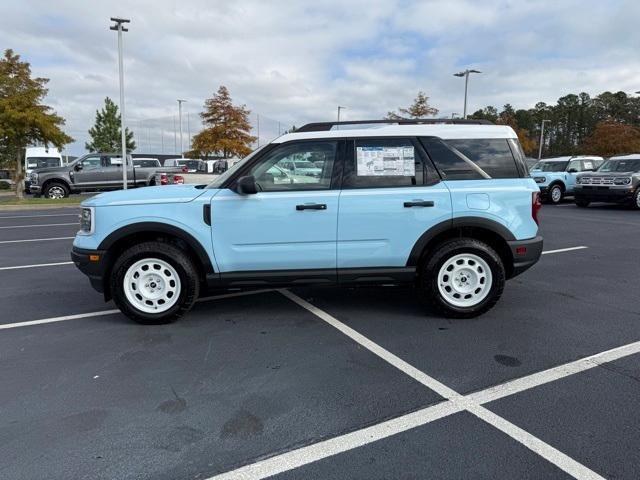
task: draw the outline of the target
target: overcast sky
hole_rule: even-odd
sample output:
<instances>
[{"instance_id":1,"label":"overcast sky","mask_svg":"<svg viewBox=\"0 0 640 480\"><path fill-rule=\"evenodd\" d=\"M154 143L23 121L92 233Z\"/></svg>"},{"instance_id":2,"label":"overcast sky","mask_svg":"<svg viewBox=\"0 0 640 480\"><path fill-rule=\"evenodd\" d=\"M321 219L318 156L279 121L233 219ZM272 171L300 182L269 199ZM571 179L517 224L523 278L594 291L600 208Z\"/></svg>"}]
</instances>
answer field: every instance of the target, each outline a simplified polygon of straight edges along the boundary
<instances>
[{"instance_id":1,"label":"overcast sky","mask_svg":"<svg viewBox=\"0 0 640 480\"><path fill-rule=\"evenodd\" d=\"M67 131L79 141L68 147L69 154L83 154L86 132L105 96L118 100L117 38L109 28L111 15L131 18L130 31L125 34L126 113L136 134L140 150L174 150L173 117L177 112L176 98L186 99L191 132L204 100L224 83L235 99L263 117L261 136L266 140L277 133L276 120L285 128L292 124L335 119L337 105L346 106L343 119L381 118L387 111L410 103L419 89L426 92L443 117L462 112L464 80L451 75L467 67L483 71L470 79L469 111L488 105L512 104L517 108L531 107L538 101L554 102L562 94L584 91L595 95L605 90L633 92L640 90L640 2L636 0L438 1L351 0L273 1L155 0L151 1L25 0L4 3L0 20L0 46L13 49L32 65L34 74L50 78L48 103L67 119Z\"/></svg>"}]
</instances>

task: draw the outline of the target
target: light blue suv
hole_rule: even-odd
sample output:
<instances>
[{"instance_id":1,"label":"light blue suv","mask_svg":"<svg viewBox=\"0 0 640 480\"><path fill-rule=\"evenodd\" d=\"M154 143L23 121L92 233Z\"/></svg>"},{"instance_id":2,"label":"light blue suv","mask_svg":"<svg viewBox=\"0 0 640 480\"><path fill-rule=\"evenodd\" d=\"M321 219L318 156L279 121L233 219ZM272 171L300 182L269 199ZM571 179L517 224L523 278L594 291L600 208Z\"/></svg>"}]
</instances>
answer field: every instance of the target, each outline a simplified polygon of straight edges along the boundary
<instances>
[{"instance_id":1,"label":"light blue suv","mask_svg":"<svg viewBox=\"0 0 640 480\"><path fill-rule=\"evenodd\" d=\"M205 288L256 288L309 285L342 285L401 284L414 286L437 312L450 317L471 318L489 310L500 298L506 280L531 267L540 257L543 239L538 234L539 188L529 176L516 134L510 127L493 125L483 121L401 120L309 124L257 150L208 185L154 187L101 194L82 203L80 229L73 244L72 259L107 301L112 298L121 311L137 322L151 324L171 322L187 312ZM319 171L275 178L274 173L293 161L311 161Z\"/></svg>"},{"instance_id":2,"label":"light blue suv","mask_svg":"<svg viewBox=\"0 0 640 480\"><path fill-rule=\"evenodd\" d=\"M541 160L531 168L531 174L534 180L539 185L542 200L553 204L557 204L561 202L565 196L573 196L576 183L577 175L582 172L592 172L598 169L604 161L603 157L591 156L568 156Z\"/></svg>"}]
</instances>

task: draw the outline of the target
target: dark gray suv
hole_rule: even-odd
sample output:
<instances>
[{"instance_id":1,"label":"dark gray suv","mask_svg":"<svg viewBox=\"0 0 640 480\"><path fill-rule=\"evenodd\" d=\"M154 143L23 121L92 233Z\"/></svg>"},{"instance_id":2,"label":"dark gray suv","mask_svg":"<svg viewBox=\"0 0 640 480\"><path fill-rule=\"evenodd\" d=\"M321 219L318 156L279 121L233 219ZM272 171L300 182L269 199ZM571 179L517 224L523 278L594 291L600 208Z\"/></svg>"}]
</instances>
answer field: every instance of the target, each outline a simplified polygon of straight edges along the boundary
<instances>
[{"instance_id":1,"label":"dark gray suv","mask_svg":"<svg viewBox=\"0 0 640 480\"><path fill-rule=\"evenodd\" d=\"M578 176L575 188L575 203L580 207L586 207L592 202L603 202L629 204L636 209L640 209L640 154L631 154L611 157L595 172L584 173Z\"/></svg>"}]
</instances>

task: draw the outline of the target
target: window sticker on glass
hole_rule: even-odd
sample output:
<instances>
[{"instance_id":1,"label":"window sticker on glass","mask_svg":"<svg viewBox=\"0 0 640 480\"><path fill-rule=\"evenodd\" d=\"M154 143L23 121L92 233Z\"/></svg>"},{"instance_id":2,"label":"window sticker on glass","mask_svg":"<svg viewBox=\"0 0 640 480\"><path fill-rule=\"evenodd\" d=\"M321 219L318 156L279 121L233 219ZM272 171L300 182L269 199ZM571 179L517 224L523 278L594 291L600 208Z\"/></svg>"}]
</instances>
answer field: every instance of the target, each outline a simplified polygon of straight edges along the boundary
<instances>
[{"instance_id":1,"label":"window sticker on glass","mask_svg":"<svg viewBox=\"0 0 640 480\"><path fill-rule=\"evenodd\" d=\"M371 147L357 147L356 151L357 155L357 176L415 176L414 146L392 147L373 146Z\"/></svg>"}]
</instances>

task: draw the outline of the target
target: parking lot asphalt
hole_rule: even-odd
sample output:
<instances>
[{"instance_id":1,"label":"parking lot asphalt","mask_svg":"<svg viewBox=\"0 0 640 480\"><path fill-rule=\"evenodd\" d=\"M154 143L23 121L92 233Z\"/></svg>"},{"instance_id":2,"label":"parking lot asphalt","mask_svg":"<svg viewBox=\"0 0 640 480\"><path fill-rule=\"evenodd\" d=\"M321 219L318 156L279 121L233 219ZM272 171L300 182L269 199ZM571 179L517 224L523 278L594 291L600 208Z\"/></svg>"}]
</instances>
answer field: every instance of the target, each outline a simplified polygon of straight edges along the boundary
<instances>
[{"instance_id":1,"label":"parking lot asphalt","mask_svg":"<svg viewBox=\"0 0 640 480\"><path fill-rule=\"evenodd\" d=\"M69 263L70 239L77 229L77 209L0 211L0 478L50 479L85 478L255 478L273 475L282 478L632 478L640 477L640 412L640 297L637 286L640 257L640 214L614 205L583 209L567 204L544 207L541 214L546 253L535 267L508 283L501 301L492 311L474 320L452 320L433 316L413 290L391 287L349 289L323 288L227 295L221 291L199 303L184 319L172 325L149 327L133 324L91 289L86 278Z\"/></svg>"}]
</instances>

